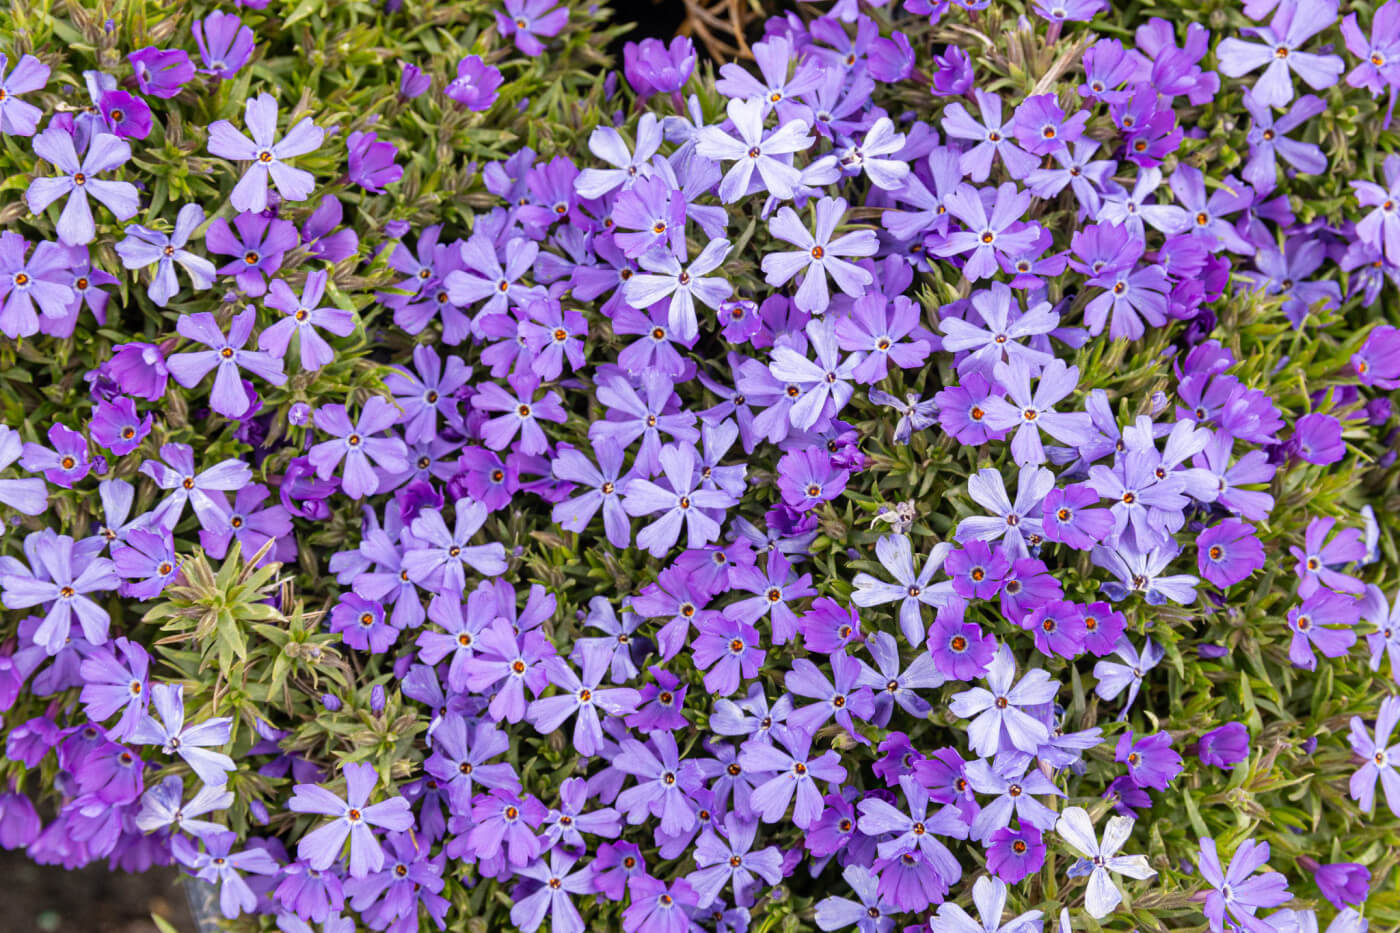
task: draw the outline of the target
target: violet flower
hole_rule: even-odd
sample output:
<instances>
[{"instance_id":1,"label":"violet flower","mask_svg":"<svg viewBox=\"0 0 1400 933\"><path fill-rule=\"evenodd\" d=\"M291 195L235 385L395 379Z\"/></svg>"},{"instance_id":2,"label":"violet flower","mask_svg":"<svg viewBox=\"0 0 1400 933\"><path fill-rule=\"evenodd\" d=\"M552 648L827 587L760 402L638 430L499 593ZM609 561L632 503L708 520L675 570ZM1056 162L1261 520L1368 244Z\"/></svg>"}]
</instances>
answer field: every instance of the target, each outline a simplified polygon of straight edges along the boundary
<instances>
[{"instance_id":1,"label":"violet flower","mask_svg":"<svg viewBox=\"0 0 1400 933\"><path fill-rule=\"evenodd\" d=\"M106 206L118 220L125 220L135 215L140 206L137 188L128 182L96 178L98 174L112 171L131 159L130 144L109 133L95 133L80 161L76 151L73 136L63 128L52 125L34 138L34 153L54 165L60 175L35 177L26 191L26 202L34 214L42 213L49 205L66 196L67 200L56 226L59 237L66 245L88 244L96 237L96 229L88 200L90 196Z\"/></svg>"},{"instance_id":2,"label":"violet flower","mask_svg":"<svg viewBox=\"0 0 1400 933\"><path fill-rule=\"evenodd\" d=\"M194 388L212 371L216 371L210 402L212 409L228 418L239 418L247 413L252 402L241 378L243 369L277 387L286 383L281 361L264 352L244 349L252 335L257 316L255 308L249 306L233 317L227 336L220 330L213 313L205 312L184 315L177 320L176 329L181 336L205 345L208 350L178 353L169 357L166 364L175 380L187 388Z\"/></svg>"},{"instance_id":3,"label":"violet flower","mask_svg":"<svg viewBox=\"0 0 1400 933\"><path fill-rule=\"evenodd\" d=\"M115 249L125 268L135 270L157 265L146 293L156 305L163 307L180 291L174 265L184 269L196 291L212 287L216 269L209 260L195 254L186 248L190 238L204 220L204 211L198 204L190 203L181 207L172 232L168 234L139 225L126 226L126 237L115 245Z\"/></svg>"},{"instance_id":4,"label":"violet flower","mask_svg":"<svg viewBox=\"0 0 1400 933\"><path fill-rule=\"evenodd\" d=\"M296 784L287 806L292 812L332 816L333 821L303 835L298 844L298 857L304 859L315 869L325 871L337 860L349 839L349 871L351 878L362 878L383 867L384 853L371 827L378 827L398 833L413 828L414 820L409 803L403 797L395 796L375 804L367 805L380 777L374 766L366 761L342 765L347 788L345 799L316 784Z\"/></svg>"},{"instance_id":5,"label":"violet flower","mask_svg":"<svg viewBox=\"0 0 1400 933\"><path fill-rule=\"evenodd\" d=\"M251 162L233 189L230 199L235 211L262 212L267 206L267 187L270 178L284 200L305 201L314 190L315 182L311 172L291 167L286 160L317 150L324 140L325 131L315 125L311 117L305 117L289 130L280 141L276 139L278 104L270 94L261 93L255 98L248 98L245 107L245 121L253 140L237 131L228 120L218 120L210 126L207 145L210 153L227 159Z\"/></svg>"}]
</instances>

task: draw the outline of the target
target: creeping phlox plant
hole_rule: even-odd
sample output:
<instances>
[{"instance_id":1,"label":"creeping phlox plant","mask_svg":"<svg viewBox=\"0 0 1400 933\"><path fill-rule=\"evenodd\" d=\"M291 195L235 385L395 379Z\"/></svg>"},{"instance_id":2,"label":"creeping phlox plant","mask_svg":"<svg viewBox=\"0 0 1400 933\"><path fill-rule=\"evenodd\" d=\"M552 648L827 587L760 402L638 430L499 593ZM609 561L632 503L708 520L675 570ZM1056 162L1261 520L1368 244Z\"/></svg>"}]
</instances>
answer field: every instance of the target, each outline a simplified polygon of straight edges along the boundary
<instances>
[{"instance_id":1,"label":"creeping phlox plant","mask_svg":"<svg viewBox=\"0 0 1400 933\"><path fill-rule=\"evenodd\" d=\"M0 378L3 541L0 559L0 843L44 863L134 870L172 862L207 885L231 931L838 931L1242 930L1269 933L1400 929L1400 489L1393 393L1400 388L1400 157L1390 123L1400 78L1400 0L1340 10L1334 0L1267 0L1110 9L1104 1L809 3L764 22L749 63L703 63L687 38L627 44L621 80L600 49L619 35L600 6L524 0L170 3L17 1L0 22Z\"/></svg>"}]
</instances>

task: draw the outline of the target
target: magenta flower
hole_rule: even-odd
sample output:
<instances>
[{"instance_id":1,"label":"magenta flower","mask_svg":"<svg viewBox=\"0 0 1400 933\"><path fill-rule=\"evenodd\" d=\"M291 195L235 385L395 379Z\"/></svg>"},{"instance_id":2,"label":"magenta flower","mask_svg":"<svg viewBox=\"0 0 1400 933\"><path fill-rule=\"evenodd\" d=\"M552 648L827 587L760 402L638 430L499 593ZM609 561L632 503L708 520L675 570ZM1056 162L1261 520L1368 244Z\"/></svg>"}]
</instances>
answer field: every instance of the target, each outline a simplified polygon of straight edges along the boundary
<instances>
[{"instance_id":1,"label":"magenta flower","mask_svg":"<svg viewBox=\"0 0 1400 933\"><path fill-rule=\"evenodd\" d=\"M93 467L88 454L88 441L84 434L55 423L48 430L47 437L52 449L28 441L24 444L20 464L26 470L32 472L44 472L46 481L65 488L72 488L74 484L86 477Z\"/></svg>"},{"instance_id":2,"label":"magenta flower","mask_svg":"<svg viewBox=\"0 0 1400 933\"><path fill-rule=\"evenodd\" d=\"M108 128L113 134L126 139L145 139L149 134L152 127L152 117L150 108L142 99L123 91L109 90L103 93L98 102L98 107Z\"/></svg>"},{"instance_id":3,"label":"magenta flower","mask_svg":"<svg viewBox=\"0 0 1400 933\"><path fill-rule=\"evenodd\" d=\"M382 868L385 856L372 827L398 832L408 831L415 823L408 800L396 796L372 805L366 805L379 779L375 766L366 762L346 763L343 770L347 787L345 800L316 784L297 784L287 807L293 812L332 816L333 821L304 835L298 843L298 856L320 871L328 870L341 855L348 838L350 851L349 871L352 878L362 878Z\"/></svg>"},{"instance_id":4,"label":"magenta flower","mask_svg":"<svg viewBox=\"0 0 1400 933\"><path fill-rule=\"evenodd\" d=\"M758 631L751 624L716 614L699 622L697 635L691 644L692 656L696 667L705 671L704 681L706 689L718 697L730 696L737 691L742 681L757 677L766 657Z\"/></svg>"},{"instance_id":5,"label":"magenta flower","mask_svg":"<svg viewBox=\"0 0 1400 933\"><path fill-rule=\"evenodd\" d=\"M256 318L256 311L251 305L232 318L227 336L220 330L213 314L205 312L184 315L177 322L176 329L181 336L205 345L207 350L173 354L166 362L172 376L185 388L195 388L212 370L216 372L209 403L215 411L229 418L241 418L252 404L241 375L244 370L277 387L286 383L281 361L264 352L244 349L251 337Z\"/></svg>"},{"instance_id":6,"label":"magenta flower","mask_svg":"<svg viewBox=\"0 0 1400 933\"><path fill-rule=\"evenodd\" d=\"M235 186L230 199L235 210L261 213L267 206L267 189L269 177L284 200L305 201L313 191L315 183L311 172L291 167L286 160L317 150L324 140L324 130L316 126L311 117L303 117L280 141L276 139L278 108L276 100L270 94L263 93L247 100L245 108L245 122L252 135L252 140L236 130L228 120L220 120L209 126L208 149L211 154L232 160L251 162Z\"/></svg>"}]
</instances>

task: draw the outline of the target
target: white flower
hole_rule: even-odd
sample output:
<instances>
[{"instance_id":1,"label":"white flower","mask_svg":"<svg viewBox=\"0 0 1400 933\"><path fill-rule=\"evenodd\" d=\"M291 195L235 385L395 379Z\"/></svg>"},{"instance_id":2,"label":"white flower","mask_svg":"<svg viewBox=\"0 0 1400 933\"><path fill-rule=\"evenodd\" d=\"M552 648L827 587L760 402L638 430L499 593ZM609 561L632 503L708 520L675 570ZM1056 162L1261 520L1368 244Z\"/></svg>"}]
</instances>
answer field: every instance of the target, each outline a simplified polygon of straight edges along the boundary
<instances>
[{"instance_id":1,"label":"white flower","mask_svg":"<svg viewBox=\"0 0 1400 933\"><path fill-rule=\"evenodd\" d=\"M1085 908L1091 917L1099 919L1111 913L1122 900L1122 894L1110 876L1111 872L1141 880L1155 877L1157 872L1149 867L1145 855L1128 856L1116 854L1128 839L1136 820L1116 815L1106 824L1102 845L1098 842L1089 814L1081 807L1070 807L1065 809L1055 827L1056 833L1086 858L1069 870L1071 878L1089 874Z\"/></svg>"}]
</instances>

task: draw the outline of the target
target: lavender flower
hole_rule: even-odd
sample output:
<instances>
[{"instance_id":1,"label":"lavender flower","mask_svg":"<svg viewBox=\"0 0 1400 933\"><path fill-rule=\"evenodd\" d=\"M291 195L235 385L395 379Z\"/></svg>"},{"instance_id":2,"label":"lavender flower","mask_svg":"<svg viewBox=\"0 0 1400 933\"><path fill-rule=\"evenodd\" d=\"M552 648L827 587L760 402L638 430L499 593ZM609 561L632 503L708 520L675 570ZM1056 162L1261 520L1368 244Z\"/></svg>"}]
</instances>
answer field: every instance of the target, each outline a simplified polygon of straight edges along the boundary
<instances>
[{"instance_id":1,"label":"lavender flower","mask_svg":"<svg viewBox=\"0 0 1400 933\"><path fill-rule=\"evenodd\" d=\"M252 162L234 188L230 199L236 211L262 212L267 206L267 189L269 178L286 201L305 201L314 189L314 179L310 171L291 167L286 160L315 151L323 143L325 132L305 116L280 139L276 139L278 104L270 94L262 93L255 98L248 98L245 108L245 122L252 135L252 140L236 130L228 120L219 120L209 127L208 148L211 154L232 160Z\"/></svg>"},{"instance_id":2,"label":"lavender flower","mask_svg":"<svg viewBox=\"0 0 1400 933\"><path fill-rule=\"evenodd\" d=\"M126 141L107 133L94 134L80 162L71 134L61 127L51 126L34 138L35 153L53 165L61 173L55 176L34 178L26 192L26 201L31 211L38 215L60 198L68 197L55 229L64 244L79 245L91 242L97 234L88 198L94 198L107 207L118 220L127 220L139 210L138 190L131 183L97 178L98 174L112 171L131 159L131 149Z\"/></svg>"},{"instance_id":3,"label":"lavender flower","mask_svg":"<svg viewBox=\"0 0 1400 933\"><path fill-rule=\"evenodd\" d=\"M378 827L398 833L413 828L414 820L408 801L398 796L367 806L379 778L374 765L364 762L346 763L342 769L346 783L345 799L316 784L296 784L287 806L293 812L331 816L334 820L302 836L298 846L298 855L317 870L326 871L339 857L349 839L349 870L351 878L363 878L383 867L384 853L371 827Z\"/></svg>"},{"instance_id":4,"label":"lavender flower","mask_svg":"<svg viewBox=\"0 0 1400 933\"><path fill-rule=\"evenodd\" d=\"M286 380L281 361L264 352L244 349L250 338L256 321L256 311L251 306L233 317L227 336L220 330L213 313L201 312L182 316L175 327L181 336L205 345L207 350L174 354L165 363L176 381L187 388L194 388L212 371L216 371L210 402L212 409L229 418L240 418L247 412L252 402L240 374L245 370L274 385L283 385Z\"/></svg>"}]
</instances>

